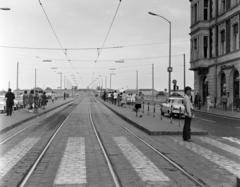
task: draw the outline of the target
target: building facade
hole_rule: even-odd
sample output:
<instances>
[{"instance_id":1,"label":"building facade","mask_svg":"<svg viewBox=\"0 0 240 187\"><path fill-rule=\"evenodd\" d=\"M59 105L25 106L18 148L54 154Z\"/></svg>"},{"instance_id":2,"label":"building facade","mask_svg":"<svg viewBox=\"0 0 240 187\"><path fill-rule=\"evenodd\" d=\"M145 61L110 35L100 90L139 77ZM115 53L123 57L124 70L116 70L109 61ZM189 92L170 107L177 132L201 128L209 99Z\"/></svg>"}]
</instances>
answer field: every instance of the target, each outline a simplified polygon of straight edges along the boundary
<instances>
[{"instance_id":1,"label":"building facade","mask_svg":"<svg viewBox=\"0 0 240 187\"><path fill-rule=\"evenodd\" d=\"M223 94L228 94L230 105L236 98L240 96L240 80L239 76L240 72L240 39L239 35L240 27L240 0L190 0L191 6L191 30L190 34L191 38L191 54L190 61L191 67L190 69L194 71L194 86L195 94L198 93L201 95L203 103L205 103L207 94L210 94L213 103L217 105L221 104L221 98Z\"/></svg>"}]
</instances>

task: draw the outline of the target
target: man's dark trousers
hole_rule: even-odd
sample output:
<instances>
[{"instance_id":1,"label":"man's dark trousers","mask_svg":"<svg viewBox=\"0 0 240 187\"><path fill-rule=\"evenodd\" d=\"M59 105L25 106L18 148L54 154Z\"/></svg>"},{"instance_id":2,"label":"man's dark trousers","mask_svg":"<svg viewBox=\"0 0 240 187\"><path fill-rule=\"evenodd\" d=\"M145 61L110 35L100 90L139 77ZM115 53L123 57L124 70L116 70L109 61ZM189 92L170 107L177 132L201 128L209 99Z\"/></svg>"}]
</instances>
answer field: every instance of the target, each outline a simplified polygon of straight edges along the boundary
<instances>
[{"instance_id":1,"label":"man's dark trousers","mask_svg":"<svg viewBox=\"0 0 240 187\"><path fill-rule=\"evenodd\" d=\"M7 115L11 115L10 116L12 115L12 111L13 105L12 103L7 103L6 106L6 111Z\"/></svg>"},{"instance_id":2,"label":"man's dark trousers","mask_svg":"<svg viewBox=\"0 0 240 187\"><path fill-rule=\"evenodd\" d=\"M190 129L191 123L191 118L185 116L184 126L183 131L183 138L184 140L188 140L191 139L191 127Z\"/></svg>"}]
</instances>

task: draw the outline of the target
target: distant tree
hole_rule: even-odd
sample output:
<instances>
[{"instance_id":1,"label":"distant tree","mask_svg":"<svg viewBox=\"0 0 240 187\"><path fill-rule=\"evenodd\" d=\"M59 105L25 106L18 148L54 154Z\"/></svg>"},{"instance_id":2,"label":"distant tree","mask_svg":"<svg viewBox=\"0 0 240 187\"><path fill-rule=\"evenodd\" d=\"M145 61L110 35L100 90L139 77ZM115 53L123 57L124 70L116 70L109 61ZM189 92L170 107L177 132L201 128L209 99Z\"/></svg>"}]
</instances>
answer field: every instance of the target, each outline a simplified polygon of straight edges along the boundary
<instances>
[{"instance_id":1,"label":"distant tree","mask_svg":"<svg viewBox=\"0 0 240 187\"><path fill-rule=\"evenodd\" d=\"M49 87L48 87L44 90L53 90Z\"/></svg>"}]
</instances>

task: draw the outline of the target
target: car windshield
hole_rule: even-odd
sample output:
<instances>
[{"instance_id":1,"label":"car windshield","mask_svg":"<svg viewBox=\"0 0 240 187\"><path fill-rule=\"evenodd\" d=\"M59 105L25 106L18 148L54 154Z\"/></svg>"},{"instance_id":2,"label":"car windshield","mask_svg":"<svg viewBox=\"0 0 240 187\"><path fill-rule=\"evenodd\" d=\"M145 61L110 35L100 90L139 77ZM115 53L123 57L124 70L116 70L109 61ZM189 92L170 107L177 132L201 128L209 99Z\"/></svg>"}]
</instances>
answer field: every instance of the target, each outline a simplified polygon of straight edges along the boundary
<instances>
[{"instance_id":1,"label":"car windshield","mask_svg":"<svg viewBox=\"0 0 240 187\"><path fill-rule=\"evenodd\" d=\"M173 104L183 104L183 100L181 99L170 99L170 103L172 101Z\"/></svg>"}]
</instances>

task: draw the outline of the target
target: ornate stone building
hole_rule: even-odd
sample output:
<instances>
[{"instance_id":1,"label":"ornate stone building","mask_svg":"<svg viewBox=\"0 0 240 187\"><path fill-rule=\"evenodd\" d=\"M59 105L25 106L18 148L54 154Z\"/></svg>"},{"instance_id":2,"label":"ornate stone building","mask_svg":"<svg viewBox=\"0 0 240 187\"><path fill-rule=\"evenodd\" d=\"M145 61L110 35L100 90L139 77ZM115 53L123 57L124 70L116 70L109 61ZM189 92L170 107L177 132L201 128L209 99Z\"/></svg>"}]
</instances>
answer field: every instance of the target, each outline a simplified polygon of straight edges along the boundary
<instances>
[{"instance_id":1,"label":"ornate stone building","mask_svg":"<svg viewBox=\"0 0 240 187\"><path fill-rule=\"evenodd\" d=\"M233 102L237 96L240 96L240 80L239 76L240 70L240 39L239 35L240 27L240 0L190 0L191 6L191 30L190 34L191 38L191 54L190 61L191 67L190 69L194 71L194 87L195 92L200 94L204 103L205 103L207 94L209 93L213 102L217 105L221 103L221 96L225 93L229 95L229 103Z\"/></svg>"}]
</instances>

